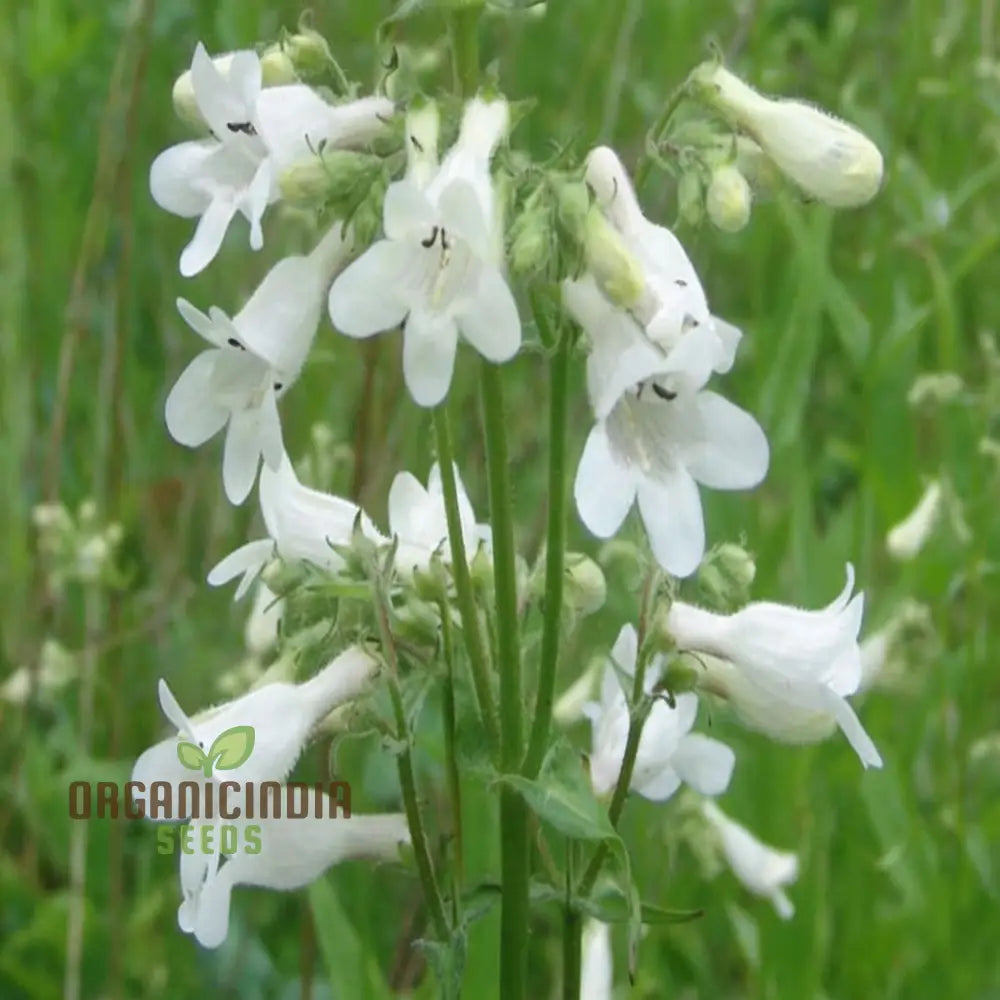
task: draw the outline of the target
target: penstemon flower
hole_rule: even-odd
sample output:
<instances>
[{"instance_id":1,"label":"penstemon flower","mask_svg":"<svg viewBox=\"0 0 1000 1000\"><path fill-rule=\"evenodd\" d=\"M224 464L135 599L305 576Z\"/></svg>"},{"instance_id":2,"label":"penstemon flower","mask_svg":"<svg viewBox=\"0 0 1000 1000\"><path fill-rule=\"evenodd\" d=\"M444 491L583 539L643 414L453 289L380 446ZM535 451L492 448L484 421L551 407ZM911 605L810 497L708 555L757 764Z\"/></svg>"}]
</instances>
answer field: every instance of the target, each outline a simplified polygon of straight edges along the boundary
<instances>
[{"instance_id":1,"label":"penstemon flower","mask_svg":"<svg viewBox=\"0 0 1000 1000\"><path fill-rule=\"evenodd\" d=\"M191 328L212 346L190 362L168 395L165 413L168 430L179 443L196 448L227 426L223 460L223 478L227 497L235 504L243 503L253 486L261 458L272 468L277 468L284 453L277 400L286 393L299 375L318 327L327 282L350 253L350 241L337 224L308 256L292 256L279 261L268 273L243 308L232 319L215 306L205 315L184 299L177 299L178 311Z\"/></svg>"},{"instance_id":2,"label":"penstemon flower","mask_svg":"<svg viewBox=\"0 0 1000 1000\"><path fill-rule=\"evenodd\" d=\"M408 175L388 189L384 209L385 238L375 243L333 283L329 301L332 322L345 335L361 338L404 324L403 367L407 386L418 406L433 407L443 400L450 386L459 334L488 360L497 363L510 359L520 347L521 329L515 300L500 270L501 239L499 213L490 172L490 160L509 123L506 101L475 99L467 103L458 139L437 170L433 171L438 139L438 114L432 104L411 113L407 125Z\"/></svg>"},{"instance_id":3,"label":"penstemon flower","mask_svg":"<svg viewBox=\"0 0 1000 1000\"><path fill-rule=\"evenodd\" d=\"M702 804L703 814L718 836L722 852L734 875L751 893L770 900L779 916L786 920L794 916L794 906L783 888L797 880L799 867L796 853L780 851L761 842L748 830L724 814L715 803L707 801Z\"/></svg>"},{"instance_id":4,"label":"penstemon flower","mask_svg":"<svg viewBox=\"0 0 1000 1000\"><path fill-rule=\"evenodd\" d=\"M354 502L302 485L287 455L283 453L276 472L265 466L261 472L259 494L260 508L269 537L249 542L235 550L213 567L208 576L209 585L220 586L241 575L241 579L234 600L242 598L265 565L277 555L287 563L304 562L328 571L337 571L345 562L334 546L349 545L355 524L360 515L362 532L376 542L386 542L368 518Z\"/></svg>"},{"instance_id":5,"label":"penstemon flower","mask_svg":"<svg viewBox=\"0 0 1000 1000\"><path fill-rule=\"evenodd\" d=\"M359 858L390 860L398 858L400 846L411 842L406 821L402 813L329 818L335 815L324 793L324 818L262 818L229 822L243 846L244 829L251 825L256 827L260 850L254 853L240 850L227 857L224 865L220 852L181 854L181 872L182 903L178 911L178 922L182 931L192 934L203 947L216 948L224 942L228 934L231 893L234 887L241 885L288 891L303 887L316 880L330 867L344 860ZM212 842L219 845L219 831L216 826Z\"/></svg>"},{"instance_id":6,"label":"penstemon flower","mask_svg":"<svg viewBox=\"0 0 1000 1000\"><path fill-rule=\"evenodd\" d=\"M597 421L588 438L577 470L574 493L581 520L595 536L609 538L618 530L636 501L655 557L665 570L681 578L694 572L705 551L705 531L697 482L714 489L749 489L764 479L770 455L765 435L752 416L711 391L697 391L711 353L710 341L699 333L688 334L666 358L637 338L630 319L604 299L593 285L579 283L565 292L573 314L585 318L584 328L604 331L595 343L599 345L588 368L588 390ZM603 360L605 350L618 361ZM616 348L631 341L632 347Z\"/></svg>"},{"instance_id":7,"label":"penstemon flower","mask_svg":"<svg viewBox=\"0 0 1000 1000\"><path fill-rule=\"evenodd\" d=\"M643 727L630 787L647 799L661 802L672 796L683 782L705 795L719 795L728 787L735 762L734 751L717 740L690 732L696 717L698 700L695 694L681 694L675 698L674 709L663 698L655 701ZM619 674L632 677L636 669L637 633L630 624L620 631L603 674L600 703L587 706L585 712L591 720L593 729L593 746L590 760L592 785L598 794L608 793L617 783L625 751L630 719L629 709ZM647 695L659 680L662 664L659 658L650 665L644 678Z\"/></svg>"},{"instance_id":8,"label":"penstemon flower","mask_svg":"<svg viewBox=\"0 0 1000 1000\"><path fill-rule=\"evenodd\" d=\"M244 627L244 639L247 652L254 657L261 657L273 649L278 642L285 601L272 592L263 582L259 582L256 588L252 606Z\"/></svg>"},{"instance_id":9,"label":"penstemon flower","mask_svg":"<svg viewBox=\"0 0 1000 1000\"><path fill-rule=\"evenodd\" d=\"M263 245L261 220L267 207L279 198L277 177L280 170L325 143L329 146L363 145L379 134L394 106L385 98L368 98L340 106L330 105L306 85L294 84L263 88L260 59L253 51L236 52L220 71L199 42L192 61L191 82L198 111L212 133L211 139L183 142L162 152L151 166L150 186L153 199L164 209L178 216L199 218L195 234L180 256L180 272L187 277L201 272L214 258L234 216L241 213L250 223L250 245L255 250Z\"/></svg>"},{"instance_id":10,"label":"penstemon flower","mask_svg":"<svg viewBox=\"0 0 1000 1000\"><path fill-rule=\"evenodd\" d=\"M860 652L857 639L863 615L863 593L853 596L854 568L848 564L846 585L840 595L823 610L813 611L767 602L756 602L731 615L721 615L676 600L667 614L666 628L680 649L697 653L705 671L705 686L728 700L742 721L776 739L796 743L820 740L838 724L865 766L881 767L882 759L845 697L858 691L862 673Z\"/></svg>"},{"instance_id":11,"label":"penstemon flower","mask_svg":"<svg viewBox=\"0 0 1000 1000\"><path fill-rule=\"evenodd\" d=\"M249 753L238 766L225 768L226 779L242 782L285 779L298 759L315 726L335 707L361 695L377 672L379 661L361 645L343 652L311 679L300 684L278 683L268 684L189 719L163 679L159 681L158 694L161 710L178 732L146 750L134 764L131 781L144 783L147 792L152 782L169 782L176 790L180 782L190 780L197 773L179 760L179 748L190 743L199 749L211 776L212 755L217 737L236 727L248 729ZM179 795L174 794L171 801L175 811L180 806ZM188 818L180 815L156 818L177 820Z\"/></svg>"}]
</instances>

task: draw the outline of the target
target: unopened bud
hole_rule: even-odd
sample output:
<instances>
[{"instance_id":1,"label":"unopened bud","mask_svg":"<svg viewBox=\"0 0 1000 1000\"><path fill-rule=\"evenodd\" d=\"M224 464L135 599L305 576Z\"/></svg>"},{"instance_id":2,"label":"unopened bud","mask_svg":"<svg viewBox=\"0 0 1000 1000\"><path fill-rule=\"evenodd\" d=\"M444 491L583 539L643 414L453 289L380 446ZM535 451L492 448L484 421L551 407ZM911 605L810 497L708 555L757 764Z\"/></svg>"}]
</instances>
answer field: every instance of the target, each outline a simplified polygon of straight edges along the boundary
<instances>
[{"instance_id":1,"label":"unopened bud","mask_svg":"<svg viewBox=\"0 0 1000 1000\"><path fill-rule=\"evenodd\" d=\"M887 535L886 546L890 556L898 561L907 561L912 559L920 552L933 532L943 509L944 493L940 481L934 480L928 485L916 506L907 517L893 527Z\"/></svg>"},{"instance_id":2,"label":"unopened bud","mask_svg":"<svg viewBox=\"0 0 1000 1000\"><path fill-rule=\"evenodd\" d=\"M376 174L381 168L381 159L370 154L346 149L329 149L316 156L312 156L295 163L280 174L279 183L283 199L292 203L315 203L338 202L348 198L369 185Z\"/></svg>"},{"instance_id":3,"label":"unopened bud","mask_svg":"<svg viewBox=\"0 0 1000 1000\"><path fill-rule=\"evenodd\" d=\"M736 165L748 182L755 196L760 197L770 197L777 193L783 182L783 175L774 163L754 140L742 135L736 138Z\"/></svg>"},{"instance_id":4,"label":"unopened bud","mask_svg":"<svg viewBox=\"0 0 1000 1000\"><path fill-rule=\"evenodd\" d=\"M415 593L423 600L434 604L447 598L448 586L448 573L440 556L436 552L425 566L415 566L413 570L413 584Z\"/></svg>"},{"instance_id":5,"label":"unopened bud","mask_svg":"<svg viewBox=\"0 0 1000 1000\"><path fill-rule=\"evenodd\" d=\"M610 301L623 308L632 308L640 299L645 287L645 278L640 264L626 246L622 238L595 205L588 212L585 229L585 253L588 268L601 290Z\"/></svg>"},{"instance_id":6,"label":"unopened bud","mask_svg":"<svg viewBox=\"0 0 1000 1000\"><path fill-rule=\"evenodd\" d=\"M681 656L671 656L668 661L666 667L657 686L659 690L667 691L672 695L677 695L696 690L699 680L699 673L696 667L688 658Z\"/></svg>"},{"instance_id":7,"label":"unopened bud","mask_svg":"<svg viewBox=\"0 0 1000 1000\"><path fill-rule=\"evenodd\" d=\"M421 643L436 643L440 628L440 619L437 607L422 600L411 598L394 612L394 630L400 637Z\"/></svg>"},{"instance_id":8,"label":"unopened bud","mask_svg":"<svg viewBox=\"0 0 1000 1000\"><path fill-rule=\"evenodd\" d=\"M310 77L322 74L335 64L330 48L322 35L310 29L303 29L284 38L279 48L269 49L262 58L262 67L266 60L276 49L290 61L295 72L304 77Z\"/></svg>"},{"instance_id":9,"label":"unopened bud","mask_svg":"<svg viewBox=\"0 0 1000 1000\"><path fill-rule=\"evenodd\" d=\"M701 222L704 215L704 194L702 180L697 170L690 168L683 172L678 183L678 204L680 217L684 222L693 227L697 227Z\"/></svg>"},{"instance_id":10,"label":"unopened bud","mask_svg":"<svg viewBox=\"0 0 1000 1000\"><path fill-rule=\"evenodd\" d=\"M748 181L736 166L726 165L713 171L706 195L706 209L710 220L717 228L725 232L735 233L743 229L750 220L752 194Z\"/></svg>"},{"instance_id":11,"label":"unopened bud","mask_svg":"<svg viewBox=\"0 0 1000 1000\"><path fill-rule=\"evenodd\" d=\"M604 605L607 595L607 586L603 572L594 560L583 554L577 553L567 553L565 560L565 586L564 595L565 603L575 611L584 616L592 614Z\"/></svg>"},{"instance_id":12,"label":"unopened bud","mask_svg":"<svg viewBox=\"0 0 1000 1000\"><path fill-rule=\"evenodd\" d=\"M916 409L922 409L930 405L940 405L949 403L957 399L964 390L964 382L958 374L951 372L935 372L921 375L916 378L907 395L907 404Z\"/></svg>"},{"instance_id":13,"label":"unopened bud","mask_svg":"<svg viewBox=\"0 0 1000 1000\"><path fill-rule=\"evenodd\" d=\"M698 586L713 605L727 610L739 607L747 602L756 571L753 557L741 546L734 543L723 543L709 552L699 567L697 577Z\"/></svg>"},{"instance_id":14,"label":"unopened bud","mask_svg":"<svg viewBox=\"0 0 1000 1000\"><path fill-rule=\"evenodd\" d=\"M884 168L882 155L873 142L856 128L815 107L797 100L766 98L719 64L707 63L694 71L690 80L699 96L722 112L753 137L763 150L804 194L834 207L856 207L867 203L879 192Z\"/></svg>"},{"instance_id":15,"label":"unopened bud","mask_svg":"<svg viewBox=\"0 0 1000 1000\"><path fill-rule=\"evenodd\" d=\"M511 271L518 276L527 278L544 271L551 255L551 217L547 207L540 204L541 197L529 199L524 209L511 226L509 260Z\"/></svg>"},{"instance_id":16,"label":"unopened bud","mask_svg":"<svg viewBox=\"0 0 1000 1000\"><path fill-rule=\"evenodd\" d=\"M591 208L591 198L586 184L580 181L563 184L559 187L557 199L557 213L560 224L569 235L580 243L584 243L588 215Z\"/></svg>"}]
</instances>

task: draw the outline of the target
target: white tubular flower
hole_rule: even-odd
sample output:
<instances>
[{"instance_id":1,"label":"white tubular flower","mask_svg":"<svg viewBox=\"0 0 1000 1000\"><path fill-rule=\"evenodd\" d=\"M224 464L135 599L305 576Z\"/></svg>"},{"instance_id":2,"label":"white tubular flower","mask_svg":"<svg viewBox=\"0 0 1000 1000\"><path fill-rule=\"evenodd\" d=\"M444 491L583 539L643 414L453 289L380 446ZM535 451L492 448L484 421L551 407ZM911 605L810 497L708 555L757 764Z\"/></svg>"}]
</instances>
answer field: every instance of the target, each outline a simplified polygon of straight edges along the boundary
<instances>
[{"instance_id":1,"label":"white tubular flower","mask_svg":"<svg viewBox=\"0 0 1000 1000\"><path fill-rule=\"evenodd\" d=\"M184 445L197 448L227 426L223 462L223 478L227 498L236 505L244 501L252 489L262 455L265 463L276 470L282 458L283 446L277 403L298 377L318 328L327 282L350 253L349 237L345 238L338 223L308 256L292 256L279 261L268 273L244 307L232 319L215 306L205 315L184 299L177 299L178 310L189 326L212 346L194 359L177 380L166 401L166 423L172 438Z\"/></svg>"},{"instance_id":2,"label":"white tubular flower","mask_svg":"<svg viewBox=\"0 0 1000 1000\"><path fill-rule=\"evenodd\" d=\"M204 948L217 948L228 936L230 900L233 887L243 885L286 891L302 888L317 879L330 867L342 861L357 858L392 860L398 858L400 846L410 842L406 819L401 813L346 817L336 816L332 804L324 803L325 818L276 818L235 821L236 832L241 839L247 826L259 828L259 853L250 853L242 849L228 856L225 864L220 864L221 855L181 855L181 880L183 901L178 911L178 922L182 931L192 934Z\"/></svg>"},{"instance_id":3,"label":"white tubular flower","mask_svg":"<svg viewBox=\"0 0 1000 1000\"><path fill-rule=\"evenodd\" d=\"M611 945L610 926L595 919L587 919L582 932L581 962L580 979L581 985L580 1000L612 1000L613 976L613 961Z\"/></svg>"},{"instance_id":4,"label":"white tubular flower","mask_svg":"<svg viewBox=\"0 0 1000 1000\"><path fill-rule=\"evenodd\" d=\"M210 586L220 586L241 575L234 601L242 598L265 565L276 556L288 563L304 562L332 572L342 568L343 560L333 547L350 544L355 523L360 515L363 534L378 543L386 541L359 507L351 501L307 487L299 481L288 455L283 453L276 472L265 465L261 473L259 497L261 511L269 537L249 542L232 552L212 568L208 576Z\"/></svg>"},{"instance_id":5,"label":"white tubular flower","mask_svg":"<svg viewBox=\"0 0 1000 1000\"><path fill-rule=\"evenodd\" d=\"M669 230L650 221L644 216L628 174L616 153L608 147L596 147L587 157L586 178L598 204L610 222L623 238L626 246L639 262L646 280L646 287L637 306L632 310L650 340L664 352L669 354L687 334L698 331L710 341L709 371L726 372L732 367L741 334L735 327L711 315L703 288L696 272L681 243Z\"/></svg>"},{"instance_id":6,"label":"white tubular flower","mask_svg":"<svg viewBox=\"0 0 1000 1000\"><path fill-rule=\"evenodd\" d=\"M779 917L786 920L794 916L794 907L783 888L797 881L799 866L797 854L777 850L761 842L748 830L724 814L715 803L707 801L702 804L702 813L718 835L722 852L734 875L748 891L771 901Z\"/></svg>"},{"instance_id":7,"label":"white tubular flower","mask_svg":"<svg viewBox=\"0 0 1000 1000\"><path fill-rule=\"evenodd\" d=\"M189 818L179 814L178 783L199 778L200 772L181 763L177 750L182 743L194 743L206 757L209 776L214 774L212 766L222 766L224 779L243 783L285 779L298 759L314 728L333 708L362 694L378 670L378 660L362 646L355 646L342 653L311 679L300 684L275 683L262 686L236 699L206 710L191 719L184 713L164 680L159 680L158 693L161 710L178 732L146 750L136 761L130 780L144 784L146 798L153 781L172 784L171 806L175 815L154 817L158 820L180 820ZM210 759L216 737L236 727L249 728L249 755L237 767L227 767L222 759Z\"/></svg>"},{"instance_id":8,"label":"white tubular flower","mask_svg":"<svg viewBox=\"0 0 1000 1000\"><path fill-rule=\"evenodd\" d=\"M711 391L696 391L713 354L709 338L700 333L689 333L666 357L646 343L630 318L606 301L592 283L578 282L563 290L572 313L584 319L585 329L601 330L588 366L588 390L597 421L589 436L576 475L574 494L581 520L596 537L608 538L617 532L636 500L656 559L666 571L683 578L695 571L704 553L705 533L698 483L714 489L735 490L753 488L765 477L769 460L769 447L763 431L750 415Z\"/></svg>"},{"instance_id":9,"label":"white tubular flower","mask_svg":"<svg viewBox=\"0 0 1000 1000\"><path fill-rule=\"evenodd\" d=\"M451 553L440 467L436 462L431 469L426 489L410 472L400 472L394 479L389 492L388 509L390 535L398 539L395 564L398 570L407 577L417 570L426 569L436 552L445 563L451 563ZM463 540L467 557L471 562L485 531L477 524L471 504L456 466L455 475Z\"/></svg>"},{"instance_id":10,"label":"white tubular flower","mask_svg":"<svg viewBox=\"0 0 1000 1000\"><path fill-rule=\"evenodd\" d=\"M675 709L660 698L655 702L643 728L630 787L645 798L661 802L672 796L683 782L705 795L719 795L728 787L735 761L733 751L719 741L691 732L699 703L695 694L681 694L675 698ZM592 786L597 794L606 794L616 785L625 751L629 726L629 709L618 672L631 678L636 670L637 634L632 625L625 625L619 634L603 674L600 704L587 706L586 713L592 721L593 739L590 762ZM660 677L662 659L658 658L648 667L644 680L648 694Z\"/></svg>"},{"instance_id":11,"label":"white tubular flower","mask_svg":"<svg viewBox=\"0 0 1000 1000\"><path fill-rule=\"evenodd\" d=\"M667 616L667 627L680 649L696 653L705 669L705 686L727 699L743 722L779 740L792 743L816 742L838 725L865 766L882 767L882 758L845 698L858 690L862 677L861 657L857 639L863 615L863 592L853 596L854 567L847 565L847 583L839 596L824 609L813 611L767 602L754 602L732 615L721 615L681 602L673 602Z\"/></svg>"},{"instance_id":12,"label":"white tubular flower","mask_svg":"<svg viewBox=\"0 0 1000 1000\"><path fill-rule=\"evenodd\" d=\"M391 101L375 97L341 106L329 105L307 86L296 84L261 89L262 71L259 57L251 51L236 52L220 71L199 42L192 63L190 81L198 111L213 134L213 138L181 143L162 152L151 166L150 186L153 199L164 209L179 216L199 219L195 234L181 255L180 270L185 277L197 274L215 258L232 218L241 213L250 222L250 246L259 250L263 243L261 220L266 208L280 196L277 178L281 168L309 154L321 141L336 147L366 142L382 128L382 120L393 112Z\"/></svg>"},{"instance_id":13,"label":"white tubular flower","mask_svg":"<svg viewBox=\"0 0 1000 1000\"><path fill-rule=\"evenodd\" d=\"M247 650L252 656L262 656L269 652L278 643L280 625L284 611L284 599L278 597L262 582L258 582L253 603L244 628L244 637Z\"/></svg>"},{"instance_id":14,"label":"white tubular flower","mask_svg":"<svg viewBox=\"0 0 1000 1000\"><path fill-rule=\"evenodd\" d=\"M940 480L934 480L928 484L917 505L907 517L897 524L889 531L886 541L886 547L891 557L898 561L909 561L916 557L923 548L936 527L943 509L944 494Z\"/></svg>"},{"instance_id":15,"label":"white tubular flower","mask_svg":"<svg viewBox=\"0 0 1000 1000\"><path fill-rule=\"evenodd\" d=\"M876 145L858 129L813 106L797 100L767 98L720 65L708 65L695 72L695 78L705 89L706 97L752 137L788 178L808 196L837 208L858 207L870 201L880 190L884 168L882 155Z\"/></svg>"},{"instance_id":16,"label":"white tubular flower","mask_svg":"<svg viewBox=\"0 0 1000 1000\"><path fill-rule=\"evenodd\" d=\"M384 237L341 274L330 291L329 307L333 324L344 334L361 339L404 323L403 368L408 389L419 406L431 407L443 401L450 386L459 332L485 359L499 364L516 354L522 337L516 303L500 269L500 224L489 162L508 125L507 105L503 100L485 101L477 98L467 103L459 137L438 170L429 178L437 143L437 113L425 107L416 112L417 122L408 122L410 167L407 177L388 188L384 209Z\"/></svg>"}]
</instances>

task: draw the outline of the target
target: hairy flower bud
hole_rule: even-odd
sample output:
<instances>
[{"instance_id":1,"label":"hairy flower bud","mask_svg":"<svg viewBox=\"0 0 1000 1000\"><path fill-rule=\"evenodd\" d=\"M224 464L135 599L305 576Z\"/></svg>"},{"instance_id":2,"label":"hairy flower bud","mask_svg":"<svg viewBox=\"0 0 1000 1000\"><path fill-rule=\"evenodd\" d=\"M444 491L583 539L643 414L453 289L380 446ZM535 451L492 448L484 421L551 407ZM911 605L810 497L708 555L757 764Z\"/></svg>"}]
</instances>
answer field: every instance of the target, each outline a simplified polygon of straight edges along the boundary
<instances>
[{"instance_id":1,"label":"hairy flower bud","mask_svg":"<svg viewBox=\"0 0 1000 1000\"><path fill-rule=\"evenodd\" d=\"M603 572L594 560L580 553L567 553L565 560L565 588L564 597L565 603L575 611L585 616L592 614L603 606L607 596L607 586Z\"/></svg>"},{"instance_id":2,"label":"hairy flower bud","mask_svg":"<svg viewBox=\"0 0 1000 1000\"><path fill-rule=\"evenodd\" d=\"M603 293L614 304L626 309L638 304L645 288L645 278L640 263L629 250L618 232L608 221L600 209L595 206L588 213L585 226L585 252L588 268Z\"/></svg>"},{"instance_id":3,"label":"hairy flower bud","mask_svg":"<svg viewBox=\"0 0 1000 1000\"><path fill-rule=\"evenodd\" d=\"M370 186L381 166L381 161L378 157L358 151L339 149L328 149L317 155L297 162L280 174L279 183L283 200L292 203L319 203L343 201Z\"/></svg>"},{"instance_id":4,"label":"hairy flower bud","mask_svg":"<svg viewBox=\"0 0 1000 1000\"><path fill-rule=\"evenodd\" d=\"M752 195L749 182L735 165L726 165L713 170L706 194L706 208L709 219L719 229L725 232L735 233L743 229L749 221L751 209Z\"/></svg>"},{"instance_id":5,"label":"hairy flower bud","mask_svg":"<svg viewBox=\"0 0 1000 1000\"><path fill-rule=\"evenodd\" d=\"M690 226L695 227L700 224L704 215L704 195L702 179L698 171L694 169L687 169L682 174L678 183L678 204L680 217Z\"/></svg>"},{"instance_id":6,"label":"hairy flower bud","mask_svg":"<svg viewBox=\"0 0 1000 1000\"><path fill-rule=\"evenodd\" d=\"M509 260L511 271L516 275L527 278L543 271L549 260L552 248L549 213L528 203L522 213L515 219L510 231L510 241Z\"/></svg>"},{"instance_id":7,"label":"hairy flower bud","mask_svg":"<svg viewBox=\"0 0 1000 1000\"><path fill-rule=\"evenodd\" d=\"M711 550L699 567L697 581L700 588L714 605L724 608L734 608L746 603L749 598L750 590L757 571L752 556L740 545L733 543L724 543Z\"/></svg>"},{"instance_id":8,"label":"hairy flower bud","mask_svg":"<svg viewBox=\"0 0 1000 1000\"><path fill-rule=\"evenodd\" d=\"M262 57L262 65L277 53L290 60L296 72L303 77L317 76L336 64L326 41L318 32L309 29L302 29L284 39L280 46L269 49Z\"/></svg>"},{"instance_id":9,"label":"hairy flower bud","mask_svg":"<svg viewBox=\"0 0 1000 1000\"><path fill-rule=\"evenodd\" d=\"M856 128L815 107L798 100L766 98L721 65L706 63L694 71L691 79L699 95L745 130L777 165L806 195L838 208L858 207L873 199L881 185L884 167L881 153L872 141Z\"/></svg>"}]
</instances>

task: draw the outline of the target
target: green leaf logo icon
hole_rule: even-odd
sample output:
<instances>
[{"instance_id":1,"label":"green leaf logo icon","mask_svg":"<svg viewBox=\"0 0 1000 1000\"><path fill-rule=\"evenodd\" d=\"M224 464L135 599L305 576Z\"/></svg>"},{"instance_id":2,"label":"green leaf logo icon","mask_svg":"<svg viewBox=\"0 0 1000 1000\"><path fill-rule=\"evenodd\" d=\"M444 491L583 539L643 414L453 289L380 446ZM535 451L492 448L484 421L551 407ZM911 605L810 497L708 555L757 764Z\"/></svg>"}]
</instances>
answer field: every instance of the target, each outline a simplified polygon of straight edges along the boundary
<instances>
[{"instance_id":1,"label":"green leaf logo icon","mask_svg":"<svg viewBox=\"0 0 1000 1000\"><path fill-rule=\"evenodd\" d=\"M185 768L203 771L206 778L211 776L214 770L231 770L240 766L248 760L253 750L255 742L255 732L253 726L243 725L230 728L217 736L207 754L197 744L185 741L179 742L177 746L178 759Z\"/></svg>"}]
</instances>

